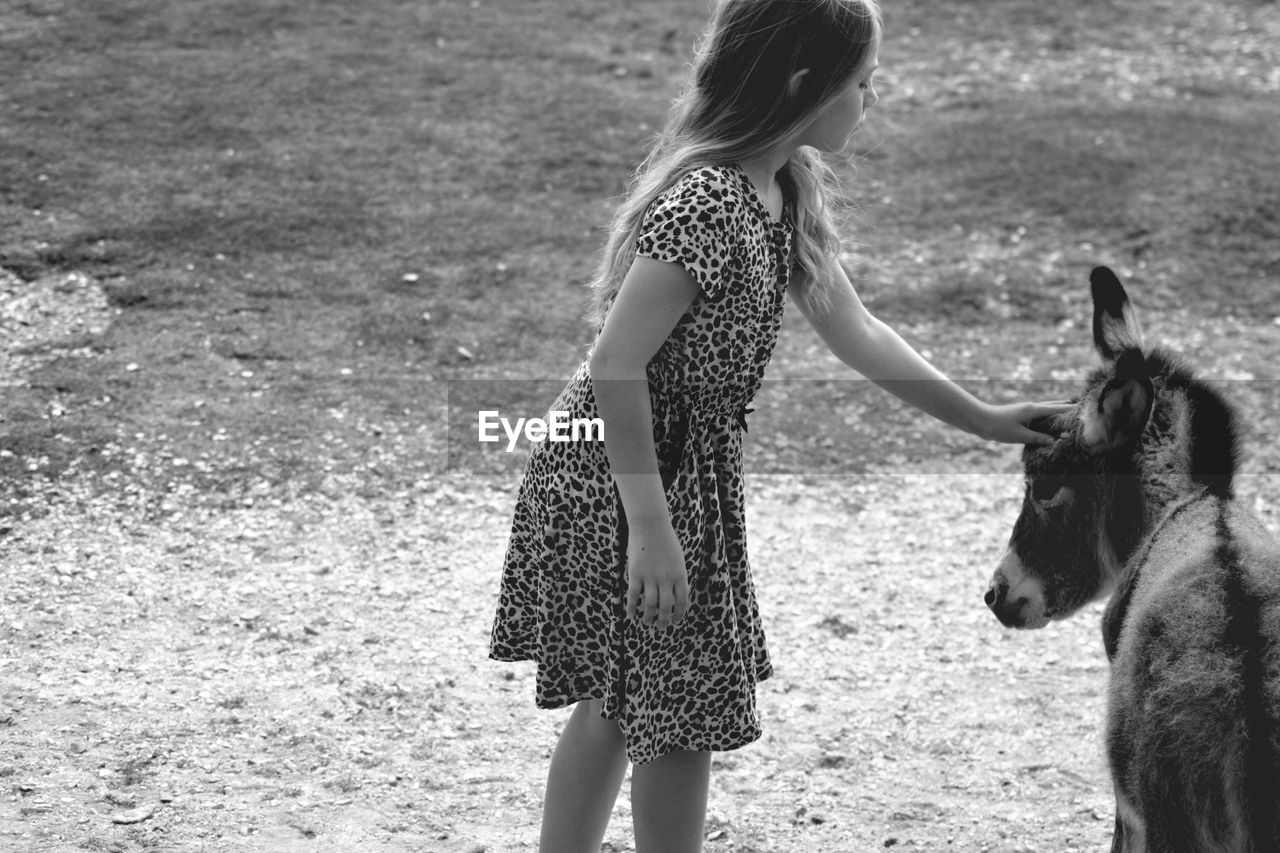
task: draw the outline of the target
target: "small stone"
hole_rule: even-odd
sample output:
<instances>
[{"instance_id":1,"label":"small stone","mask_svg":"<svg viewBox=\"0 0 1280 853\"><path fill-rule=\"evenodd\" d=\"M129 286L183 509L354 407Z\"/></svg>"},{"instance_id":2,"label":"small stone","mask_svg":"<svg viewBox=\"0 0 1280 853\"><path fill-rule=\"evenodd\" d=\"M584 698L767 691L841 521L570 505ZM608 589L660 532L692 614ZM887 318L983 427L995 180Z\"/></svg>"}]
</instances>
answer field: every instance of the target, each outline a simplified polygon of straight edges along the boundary
<instances>
[{"instance_id":1,"label":"small stone","mask_svg":"<svg viewBox=\"0 0 1280 853\"><path fill-rule=\"evenodd\" d=\"M840 754L828 753L819 758L818 767L826 769L836 769L845 767L848 763L847 757Z\"/></svg>"},{"instance_id":2,"label":"small stone","mask_svg":"<svg viewBox=\"0 0 1280 853\"><path fill-rule=\"evenodd\" d=\"M148 819L154 815L155 809L154 805L146 805L141 807L118 813L112 816L112 823L123 825L128 825L140 823Z\"/></svg>"}]
</instances>

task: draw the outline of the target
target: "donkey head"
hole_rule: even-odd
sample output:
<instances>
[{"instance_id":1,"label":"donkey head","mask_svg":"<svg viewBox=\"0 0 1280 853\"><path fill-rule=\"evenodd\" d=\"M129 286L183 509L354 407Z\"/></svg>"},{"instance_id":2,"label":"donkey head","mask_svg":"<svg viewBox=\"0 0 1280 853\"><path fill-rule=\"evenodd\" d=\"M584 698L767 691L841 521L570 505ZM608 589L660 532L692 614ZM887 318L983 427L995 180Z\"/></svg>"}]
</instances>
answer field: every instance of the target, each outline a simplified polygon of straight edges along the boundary
<instances>
[{"instance_id":1,"label":"donkey head","mask_svg":"<svg viewBox=\"0 0 1280 853\"><path fill-rule=\"evenodd\" d=\"M1090 276L1094 307L1093 338L1104 367L1093 373L1073 412L1034 426L1059 438L1048 447L1028 446L1022 454L1027 481L1024 502L1005 554L995 572L984 600L1006 627L1041 629L1052 619L1062 619L1110 591L1117 581L1121 566L1115 542L1130 539L1141 524L1142 502L1134 461L1136 448L1151 416L1155 392L1136 315L1120 282L1110 270L1099 266Z\"/></svg>"}]
</instances>

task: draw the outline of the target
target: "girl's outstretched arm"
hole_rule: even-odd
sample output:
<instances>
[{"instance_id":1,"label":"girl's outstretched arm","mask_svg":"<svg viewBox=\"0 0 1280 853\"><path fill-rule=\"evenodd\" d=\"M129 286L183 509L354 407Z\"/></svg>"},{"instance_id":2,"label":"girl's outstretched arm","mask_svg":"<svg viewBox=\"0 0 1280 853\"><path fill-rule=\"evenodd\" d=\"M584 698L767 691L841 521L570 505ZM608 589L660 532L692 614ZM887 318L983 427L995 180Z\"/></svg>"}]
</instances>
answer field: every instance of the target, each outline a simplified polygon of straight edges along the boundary
<instances>
[{"instance_id":1,"label":"girl's outstretched arm","mask_svg":"<svg viewBox=\"0 0 1280 853\"><path fill-rule=\"evenodd\" d=\"M646 367L698 293L698 285L687 271L677 264L637 256L624 280L593 349L589 368L599 413L604 422L605 450L628 524L628 585L626 600L628 618L640 608L644 623L662 628L682 619L688 607L688 583L683 551L673 529L659 472L652 428L652 415Z\"/></svg>"},{"instance_id":2,"label":"girl's outstretched arm","mask_svg":"<svg viewBox=\"0 0 1280 853\"><path fill-rule=\"evenodd\" d=\"M836 274L829 305L824 309L813 309L796 299L798 306L830 349L842 362L911 405L951 425L989 440L1028 444L1052 444L1054 437L1029 429L1026 425L1033 418L1065 412L1072 407L1065 403L1024 403L993 405L975 398L931 365L890 327L870 314L861 301L843 269L835 263Z\"/></svg>"}]
</instances>

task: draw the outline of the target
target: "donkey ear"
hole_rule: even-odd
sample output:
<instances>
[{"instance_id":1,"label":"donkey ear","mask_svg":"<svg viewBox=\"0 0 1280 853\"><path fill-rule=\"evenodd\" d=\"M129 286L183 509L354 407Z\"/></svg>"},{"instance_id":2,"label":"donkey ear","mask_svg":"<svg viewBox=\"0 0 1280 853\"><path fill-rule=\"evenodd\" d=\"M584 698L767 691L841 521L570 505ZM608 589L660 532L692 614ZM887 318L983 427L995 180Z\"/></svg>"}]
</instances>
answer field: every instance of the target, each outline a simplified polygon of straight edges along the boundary
<instances>
[{"instance_id":1,"label":"donkey ear","mask_svg":"<svg viewBox=\"0 0 1280 853\"><path fill-rule=\"evenodd\" d=\"M1154 385L1145 374L1145 359L1138 350L1127 350L1117 360L1115 376L1106 383L1094 403L1086 406L1082 415L1082 444L1094 454L1103 453L1136 441L1142 433L1151 415L1154 399Z\"/></svg>"},{"instance_id":2,"label":"donkey ear","mask_svg":"<svg viewBox=\"0 0 1280 853\"><path fill-rule=\"evenodd\" d=\"M1100 266L1091 271L1090 280L1094 306L1093 333L1095 346L1104 361L1115 361L1124 350L1137 350L1142 348L1143 338L1134 308L1116 275L1109 268Z\"/></svg>"}]
</instances>

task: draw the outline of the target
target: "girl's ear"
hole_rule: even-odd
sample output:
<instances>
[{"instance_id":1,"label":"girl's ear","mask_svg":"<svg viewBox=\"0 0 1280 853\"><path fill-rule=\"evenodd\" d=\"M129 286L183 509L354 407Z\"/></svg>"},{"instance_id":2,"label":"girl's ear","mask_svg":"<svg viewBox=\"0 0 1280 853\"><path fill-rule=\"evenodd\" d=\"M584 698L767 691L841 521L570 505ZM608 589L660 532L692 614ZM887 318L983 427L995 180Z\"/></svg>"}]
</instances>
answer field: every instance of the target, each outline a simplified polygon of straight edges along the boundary
<instances>
[{"instance_id":1,"label":"girl's ear","mask_svg":"<svg viewBox=\"0 0 1280 853\"><path fill-rule=\"evenodd\" d=\"M805 68L792 75L789 81L788 88L788 93L790 97L794 98L797 94L799 90L802 78L809 73L809 69Z\"/></svg>"}]
</instances>

